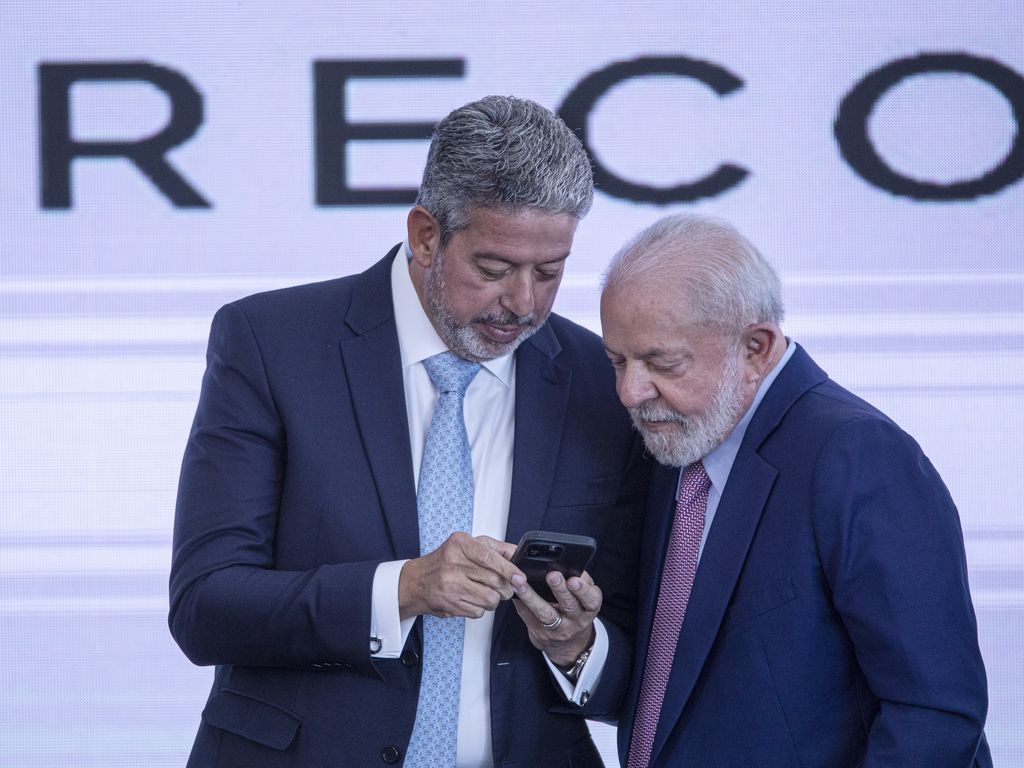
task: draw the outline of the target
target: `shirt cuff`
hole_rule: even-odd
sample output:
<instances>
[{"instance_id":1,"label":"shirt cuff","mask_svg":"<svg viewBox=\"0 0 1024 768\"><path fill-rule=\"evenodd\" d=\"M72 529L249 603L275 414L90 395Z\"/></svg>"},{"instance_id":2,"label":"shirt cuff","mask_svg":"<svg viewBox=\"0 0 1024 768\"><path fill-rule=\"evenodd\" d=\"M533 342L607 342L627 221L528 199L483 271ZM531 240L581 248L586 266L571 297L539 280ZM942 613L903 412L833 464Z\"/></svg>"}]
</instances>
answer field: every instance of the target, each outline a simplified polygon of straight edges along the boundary
<instances>
[{"instance_id":1,"label":"shirt cuff","mask_svg":"<svg viewBox=\"0 0 1024 768\"><path fill-rule=\"evenodd\" d=\"M372 588L371 621L369 641L372 658L399 658L408 636L415 621L415 617L401 621L398 594L400 573L407 560L383 562L376 567ZM379 641L379 649L375 648Z\"/></svg>"},{"instance_id":2,"label":"shirt cuff","mask_svg":"<svg viewBox=\"0 0 1024 768\"><path fill-rule=\"evenodd\" d=\"M584 706L595 692L599 683L607 658L609 647L607 631L600 620L595 618L594 622L595 634L595 640L591 649L591 653L580 672L575 685L571 683L552 661L544 654L545 660L566 699L580 706Z\"/></svg>"}]
</instances>

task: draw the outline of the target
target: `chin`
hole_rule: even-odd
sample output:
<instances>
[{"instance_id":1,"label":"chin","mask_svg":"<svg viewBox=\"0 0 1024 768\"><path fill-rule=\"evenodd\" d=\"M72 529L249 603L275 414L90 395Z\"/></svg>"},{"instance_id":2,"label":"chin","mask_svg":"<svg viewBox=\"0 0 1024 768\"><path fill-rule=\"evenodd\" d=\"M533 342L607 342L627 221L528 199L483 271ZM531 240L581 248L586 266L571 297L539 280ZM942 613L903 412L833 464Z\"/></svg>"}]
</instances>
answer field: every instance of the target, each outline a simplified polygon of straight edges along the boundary
<instances>
[{"instance_id":1,"label":"chin","mask_svg":"<svg viewBox=\"0 0 1024 768\"><path fill-rule=\"evenodd\" d=\"M702 459L722 443L727 435L711 434L706 432L699 434L684 434L681 429L660 431L652 431L642 427L639 430L643 438L646 449L660 464L671 467L682 468Z\"/></svg>"},{"instance_id":2,"label":"chin","mask_svg":"<svg viewBox=\"0 0 1024 768\"><path fill-rule=\"evenodd\" d=\"M524 328L523 332L514 339L508 342L499 342L491 339L483 333L469 326L463 326L453 330L452 338L444 339L452 350L464 358L479 362L491 360L506 356L512 353L542 326L538 324Z\"/></svg>"}]
</instances>

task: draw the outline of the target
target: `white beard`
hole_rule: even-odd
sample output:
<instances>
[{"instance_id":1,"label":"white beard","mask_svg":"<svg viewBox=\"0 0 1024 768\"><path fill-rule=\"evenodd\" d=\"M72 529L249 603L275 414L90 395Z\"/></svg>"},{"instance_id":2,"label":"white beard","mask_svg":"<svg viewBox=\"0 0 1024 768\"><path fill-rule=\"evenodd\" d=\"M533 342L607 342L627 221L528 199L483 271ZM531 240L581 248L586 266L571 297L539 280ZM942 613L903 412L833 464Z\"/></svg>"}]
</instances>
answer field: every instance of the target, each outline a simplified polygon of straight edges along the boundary
<instances>
[{"instance_id":1,"label":"white beard","mask_svg":"<svg viewBox=\"0 0 1024 768\"><path fill-rule=\"evenodd\" d=\"M738 355L728 354L721 381L708 408L702 415L686 417L665 405L656 403L644 404L629 409L635 428L641 433L648 451L663 465L675 467L684 467L705 457L726 439L745 412L741 362ZM650 421L674 422L674 429L656 432L645 428L644 423Z\"/></svg>"}]
</instances>

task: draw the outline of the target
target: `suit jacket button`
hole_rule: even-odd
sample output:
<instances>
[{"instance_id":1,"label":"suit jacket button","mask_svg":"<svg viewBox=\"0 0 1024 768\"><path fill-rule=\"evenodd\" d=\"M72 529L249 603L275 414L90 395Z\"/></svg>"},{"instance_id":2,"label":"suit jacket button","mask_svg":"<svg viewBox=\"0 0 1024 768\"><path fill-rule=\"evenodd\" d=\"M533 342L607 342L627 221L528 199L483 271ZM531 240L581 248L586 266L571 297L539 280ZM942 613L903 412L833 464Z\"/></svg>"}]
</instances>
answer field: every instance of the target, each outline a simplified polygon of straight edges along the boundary
<instances>
[{"instance_id":1,"label":"suit jacket button","mask_svg":"<svg viewBox=\"0 0 1024 768\"><path fill-rule=\"evenodd\" d=\"M397 762L400 756L400 750L394 746L387 746L381 751L381 756L385 763L391 764Z\"/></svg>"},{"instance_id":2,"label":"suit jacket button","mask_svg":"<svg viewBox=\"0 0 1024 768\"><path fill-rule=\"evenodd\" d=\"M412 667L417 665L419 661L419 656L414 650L406 650L400 655L401 663L407 667Z\"/></svg>"}]
</instances>

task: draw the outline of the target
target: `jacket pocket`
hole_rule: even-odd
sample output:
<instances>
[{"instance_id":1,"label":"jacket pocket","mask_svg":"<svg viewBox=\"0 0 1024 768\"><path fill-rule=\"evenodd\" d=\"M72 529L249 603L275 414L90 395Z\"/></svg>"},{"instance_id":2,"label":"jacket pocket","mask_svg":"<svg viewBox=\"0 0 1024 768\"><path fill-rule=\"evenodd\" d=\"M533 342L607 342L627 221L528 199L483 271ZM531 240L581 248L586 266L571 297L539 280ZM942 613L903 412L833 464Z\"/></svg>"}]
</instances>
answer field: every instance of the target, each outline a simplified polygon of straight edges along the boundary
<instances>
[{"instance_id":1,"label":"jacket pocket","mask_svg":"<svg viewBox=\"0 0 1024 768\"><path fill-rule=\"evenodd\" d=\"M301 724L299 718L276 706L230 690L221 690L212 697L202 713L202 720L209 725L238 735L262 745L281 751L286 750L293 742Z\"/></svg>"},{"instance_id":2,"label":"jacket pocket","mask_svg":"<svg viewBox=\"0 0 1024 768\"><path fill-rule=\"evenodd\" d=\"M723 629L727 628L769 612L796 599L796 595L792 578L786 577L772 582L744 595L730 605L725 613L722 624Z\"/></svg>"},{"instance_id":3,"label":"jacket pocket","mask_svg":"<svg viewBox=\"0 0 1024 768\"><path fill-rule=\"evenodd\" d=\"M623 478L619 475L609 477L582 479L569 479L557 481L553 484L548 504L548 508L590 506L606 506L610 507L614 505Z\"/></svg>"}]
</instances>

